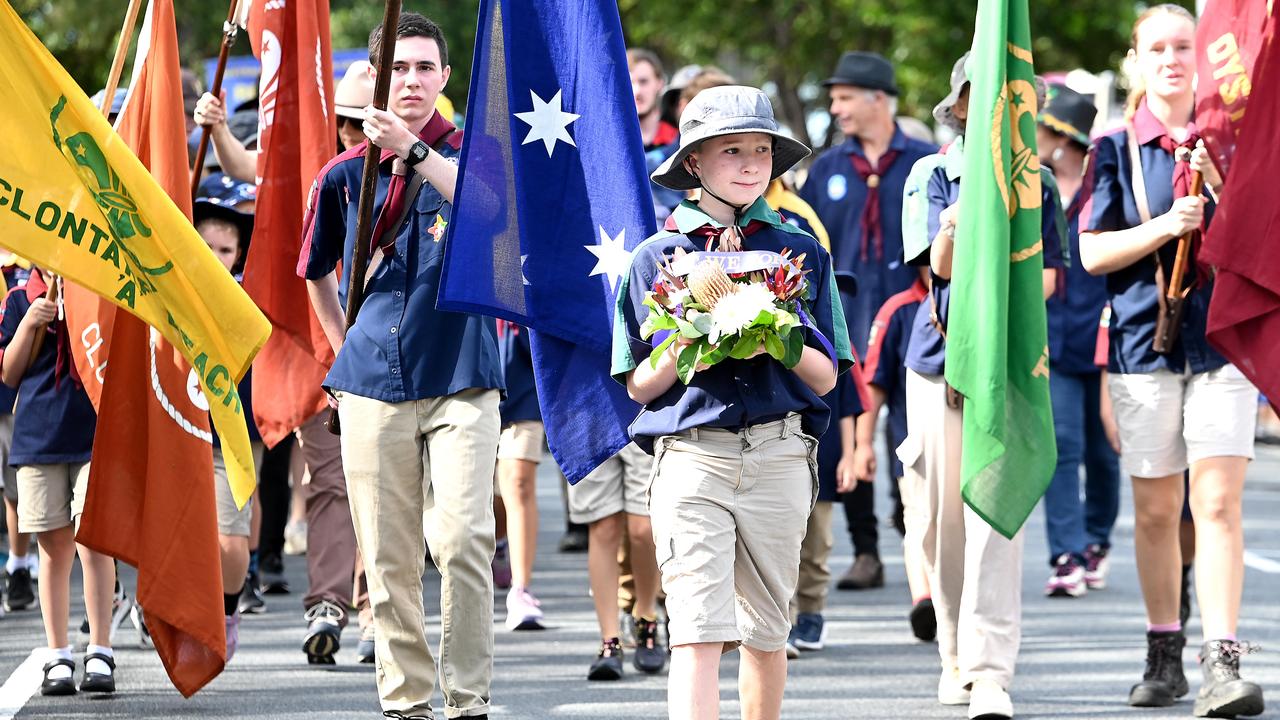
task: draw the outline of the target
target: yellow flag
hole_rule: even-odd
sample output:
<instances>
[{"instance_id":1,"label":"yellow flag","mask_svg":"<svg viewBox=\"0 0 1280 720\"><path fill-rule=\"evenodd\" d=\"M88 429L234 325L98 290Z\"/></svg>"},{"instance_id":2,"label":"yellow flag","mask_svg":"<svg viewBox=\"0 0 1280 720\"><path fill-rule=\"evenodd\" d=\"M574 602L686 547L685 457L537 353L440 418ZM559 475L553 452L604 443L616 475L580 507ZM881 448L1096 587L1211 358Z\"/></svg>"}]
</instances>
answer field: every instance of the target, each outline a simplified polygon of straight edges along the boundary
<instances>
[{"instance_id":1,"label":"yellow flag","mask_svg":"<svg viewBox=\"0 0 1280 720\"><path fill-rule=\"evenodd\" d=\"M239 505L247 501L256 483L245 418L236 386L270 333L269 322L219 262L190 223L81 90L20 19L6 0L1 0L0 17L0 137L6 138L5 152L0 153L0 236L14 252L108 299L154 327L180 351L196 371L222 442L231 487Z\"/></svg>"}]
</instances>

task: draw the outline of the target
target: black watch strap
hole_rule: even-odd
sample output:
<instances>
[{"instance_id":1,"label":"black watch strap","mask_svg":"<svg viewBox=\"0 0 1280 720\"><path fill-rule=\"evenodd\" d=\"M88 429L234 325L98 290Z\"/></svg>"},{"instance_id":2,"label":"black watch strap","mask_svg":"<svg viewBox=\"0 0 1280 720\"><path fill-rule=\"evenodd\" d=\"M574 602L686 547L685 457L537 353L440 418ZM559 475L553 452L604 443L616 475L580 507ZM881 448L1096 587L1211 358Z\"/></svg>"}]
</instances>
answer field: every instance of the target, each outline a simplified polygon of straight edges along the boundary
<instances>
[{"instance_id":1,"label":"black watch strap","mask_svg":"<svg viewBox=\"0 0 1280 720\"><path fill-rule=\"evenodd\" d=\"M411 147L406 162L409 167L414 167L426 159L429 153L429 147L423 140L417 140Z\"/></svg>"}]
</instances>

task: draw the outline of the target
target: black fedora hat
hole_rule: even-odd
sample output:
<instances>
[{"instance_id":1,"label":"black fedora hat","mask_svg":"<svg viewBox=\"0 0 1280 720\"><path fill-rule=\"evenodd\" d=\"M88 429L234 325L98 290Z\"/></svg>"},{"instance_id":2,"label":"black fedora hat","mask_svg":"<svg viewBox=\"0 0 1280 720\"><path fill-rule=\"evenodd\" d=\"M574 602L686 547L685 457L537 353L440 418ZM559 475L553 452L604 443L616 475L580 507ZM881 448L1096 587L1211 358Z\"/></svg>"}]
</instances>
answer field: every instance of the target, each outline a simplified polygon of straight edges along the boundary
<instances>
[{"instance_id":1,"label":"black fedora hat","mask_svg":"<svg viewBox=\"0 0 1280 720\"><path fill-rule=\"evenodd\" d=\"M844 53L839 60L832 76L822 83L825 88L834 85L849 85L874 90L879 90L896 97L900 92L896 83L894 66L878 53L854 51Z\"/></svg>"},{"instance_id":2,"label":"black fedora hat","mask_svg":"<svg viewBox=\"0 0 1280 720\"><path fill-rule=\"evenodd\" d=\"M1039 122L1055 132L1059 133L1086 147L1091 144L1090 135L1097 112L1097 108L1092 99L1061 84L1050 84L1048 90L1048 99L1045 107L1039 118Z\"/></svg>"}]
</instances>

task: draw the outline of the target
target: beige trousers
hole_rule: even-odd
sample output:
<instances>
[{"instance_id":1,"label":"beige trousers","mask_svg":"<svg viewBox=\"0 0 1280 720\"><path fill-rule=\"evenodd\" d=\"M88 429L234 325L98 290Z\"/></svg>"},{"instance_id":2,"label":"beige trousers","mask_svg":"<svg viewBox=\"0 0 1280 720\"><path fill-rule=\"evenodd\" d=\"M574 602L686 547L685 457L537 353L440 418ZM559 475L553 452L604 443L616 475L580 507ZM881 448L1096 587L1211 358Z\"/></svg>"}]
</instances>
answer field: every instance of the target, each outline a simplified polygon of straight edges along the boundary
<instances>
[{"instance_id":1,"label":"beige trousers","mask_svg":"<svg viewBox=\"0 0 1280 720\"><path fill-rule=\"evenodd\" d=\"M943 376L926 376L907 370L908 437L898 450L909 490L903 494L918 498L919 517L907 518L908 542L921 542L938 624L938 646L943 668L958 668L963 684L988 678L1007 690L1012 682L1021 633L1021 606L1022 532L1012 542L1001 535L964 504L961 496L962 410L947 407ZM919 528L924 534L917 540L913 531Z\"/></svg>"},{"instance_id":2,"label":"beige trousers","mask_svg":"<svg viewBox=\"0 0 1280 720\"><path fill-rule=\"evenodd\" d=\"M421 578L425 569L424 534L442 578L440 596L441 633L439 678L448 718L488 714L493 654L493 588L490 564L494 553L493 476L500 429L498 390L470 389L453 395L392 404L346 393L339 393L342 454L357 545L364 562L376 636L376 679L383 710L432 717L430 706L438 669L427 643Z\"/></svg>"},{"instance_id":3,"label":"beige trousers","mask_svg":"<svg viewBox=\"0 0 1280 720\"><path fill-rule=\"evenodd\" d=\"M828 561L835 542L831 528L833 503L818 501L809 516L805 535L801 548L798 585L789 607L792 620L800 613L823 613L826 604L831 575Z\"/></svg>"}]
</instances>

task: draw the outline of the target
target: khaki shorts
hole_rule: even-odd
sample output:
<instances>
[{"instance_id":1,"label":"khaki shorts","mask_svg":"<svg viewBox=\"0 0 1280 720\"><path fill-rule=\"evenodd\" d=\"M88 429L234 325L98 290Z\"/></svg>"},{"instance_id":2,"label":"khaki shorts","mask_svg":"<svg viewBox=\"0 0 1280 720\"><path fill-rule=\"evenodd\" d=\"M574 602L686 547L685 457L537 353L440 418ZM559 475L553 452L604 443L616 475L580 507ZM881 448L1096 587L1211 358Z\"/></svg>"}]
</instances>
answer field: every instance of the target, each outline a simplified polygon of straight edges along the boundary
<instances>
[{"instance_id":1,"label":"khaki shorts","mask_svg":"<svg viewBox=\"0 0 1280 720\"><path fill-rule=\"evenodd\" d=\"M89 462L39 465L25 465L17 468L17 481L19 485L19 501L18 506L19 532L44 532L78 524L84 509L90 470Z\"/></svg>"},{"instance_id":2,"label":"khaki shorts","mask_svg":"<svg viewBox=\"0 0 1280 720\"><path fill-rule=\"evenodd\" d=\"M1229 364L1208 373L1175 373L1165 370L1140 374L1110 374L1109 386L1122 449L1120 458L1124 472L1133 477L1154 478L1180 474L1192 463L1211 457L1254 457L1254 436L1259 392L1234 365Z\"/></svg>"},{"instance_id":3,"label":"khaki shorts","mask_svg":"<svg viewBox=\"0 0 1280 720\"><path fill-rule=\"evenodd\" d=\"M517 421L506 426L502 429L499 441L497 456L498 460L523 460L535 463L539 463L543 455L543 449L545 436L543 423L539 421Z\"/></svg>"},{"instance_id":4,"label":"khaki shorts","mask_svg":"<svg viewBox=\"0 0 1280 720\"><path fill-rule=\"evenodd\" d=\"M726 652L741 644L766 652L783 649L790 631L789 605L797 587L802 543L817 494L816 440L800 432L800 418L793 415L783 420L754 426L740 432L700 428L681 435L659 438L655 446L655 470L650 495L650 513L658 561L670 619L670 646L720 642Z\"/></svg>"},{"instance_id":5,"label":"khaki shorts","mask_svg":"<svg viewBox=\"0 0 1280 720\"><path fill-rule=\"evenodd\" d=\"M653 467L653 458L631 442L618 453L576 484L568 487L569 513L572 523L589 524L622 512L636 515L649 516L647 496Z\"/></svg>"},{"instance_id":6,"label":"khaki shorts","mask_svg":"<svg viewBox=\"0 0 1280 720\"><path fill-rule=\"evenodd\" d=\"M14 415L10 413L0 415L0 482L3 486L3 496L16 505L18 498L18 488L16 468L10 466L8 461L11 450L14 427Z\"/></svg>"},{"instance_id":7,"label":"khaki shorts","mask_svg":"<svg viewBox=\"0 0 1280 720\"><path fill-rule=\"evenodd\" d=\"M237 509L230 485L222 451L219 447L213 447L214 480L219 534L227 536L249 537L251 533L252 509L252 501L246 503L243 509ZM264 444L259 441L251 443L255 469L260 467L264 452Z\"/></svg>"}]
</instances>

